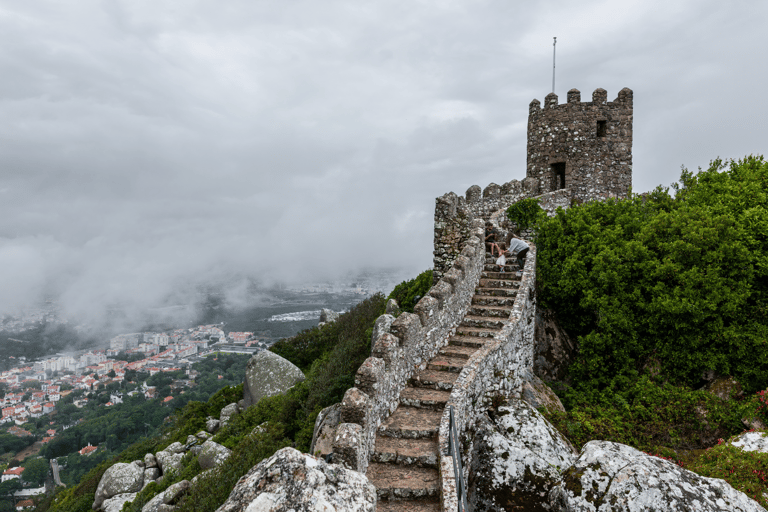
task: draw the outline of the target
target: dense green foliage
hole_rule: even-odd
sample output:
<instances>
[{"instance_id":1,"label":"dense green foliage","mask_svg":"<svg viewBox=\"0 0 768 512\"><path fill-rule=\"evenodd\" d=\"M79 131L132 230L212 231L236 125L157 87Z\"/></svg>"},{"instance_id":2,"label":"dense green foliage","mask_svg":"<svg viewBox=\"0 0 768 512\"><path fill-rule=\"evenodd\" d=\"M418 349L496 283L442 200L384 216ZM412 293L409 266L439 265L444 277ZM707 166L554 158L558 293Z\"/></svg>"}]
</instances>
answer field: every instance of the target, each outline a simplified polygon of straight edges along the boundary
<instances>
[{"instance_id":1,"label":"dense green foliage","mask_svg":"<svg viewBox=\"0 0 768 512\"><path fill-rule=\"evenodd\" d=\"M645 197L635 196L625 200L587 203L570 209L540 223L538 230L538 283L543 304L556 310L565 330L578 337L579 357L569 368L574 388L564 394L569 409L579 400L594 404L610 404L618 394L629 400L633 383L650 366L659 365L662 374L673 383L697 387L705 370L736 377L749 392L768 386L768 359L764 358L768 333L768 162L751 157L724 165L719 160L697 175L684 170L674 196L660 187Z\"/></svg>"},{"instance_id":2,"label":"dense green foliage","mask_svg":"<svg viewBox=\"0 0 768 512\"><path fill-rule=\"evenodd\" d=\"M421 272L416 278L401 283L396 286L386 299L393 299L397 302L401 312L408 312L413 313L415 305L421 297L425 296L432 286L433 273L431 269Z\"/></svg>"},{"instance_id":3,"label":"dense green foliage","mask_svg":"<svg viewBox=\"0 0 768 512\"><path fill-rule=\"evenodd\" d=\"M35 438L31 436L20 437L4 432L0 433L0 454L15 453L22 450L35 442Z\"/></svg>"},{"instance_id":4,"label":"dense green foliage","mask_svg":"<svg viewBox=\"0 0 768 512\"><path fill-rule=\"evenodd\" d=\"M578 448L592 439L608 440L632 446L647 452L668 454L680 458L687 452L712 445L720 438L726 438L743 430L742 418L757 417L759 404L757 400L724 400L705 390L693 390L661 382L655 382L645 374L621 394L616 394L610 402L605 400L597 404L584 401L577 402L566 412L542 410L550 422Z\"/></svg>"},{"instance_id":5,"label":"dense green foliage","mask_svg":"<svg viewBox=\"0 0 768 512\"><path fill-rule=\"evenodd\" d=\"M545 218L545 213L539 204L537 198L527 198L516 202L507 208L506 213L508 219L515 225L518 230L524 230L533 227Z\"/></svg>"}]
</instances>

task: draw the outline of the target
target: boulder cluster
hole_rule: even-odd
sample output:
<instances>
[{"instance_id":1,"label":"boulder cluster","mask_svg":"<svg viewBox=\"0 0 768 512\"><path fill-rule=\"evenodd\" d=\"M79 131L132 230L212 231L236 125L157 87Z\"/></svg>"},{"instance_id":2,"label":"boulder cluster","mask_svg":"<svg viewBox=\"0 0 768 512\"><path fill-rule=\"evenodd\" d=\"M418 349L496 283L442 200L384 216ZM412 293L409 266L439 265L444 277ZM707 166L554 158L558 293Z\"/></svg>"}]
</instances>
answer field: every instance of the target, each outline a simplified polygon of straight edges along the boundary
<instances>
[{"instance_id":1,"label":"boulder cluster","mask_svg":"<svg viewBox=\"0 0 768 512\"><path fill-rule=\"evenodd\" d=\"M119 512L125 503L132 502L140 491L153 482L161 483L165 479L173 477L181 472L185 454L190 453L197 455L199 465L204 471L213 469L226 460L232 453L229 449L215 442L211 438L220 427L226 424L233 413L238 411L238 404L231 404L222 409L219 420L209 417L206 423L208 429L187 437L186 444L175 442L155 453L147 453L142 460L136 460L129 463L117 463L106 470L101 479L96 491L93 510L108 512ZM183 480L175 483L143 505L142 512L171 512L180 498L194 485L194 481Z\"/></svg>"},{"instance_id":2,"label":"boulder cluster","mask_svg":"<svg viewBox=\"0 0 768 512\"><path fill-rule=\"evenodd\" d=\"M511 400L509 404L480 419L475 432L468 484L470 509L477 511L523 510L568 512L583 511L625 511L630 512L651 510L712 512L717 511L756 512L765 511L759 504L721 479L707 478L686 470L674 463L642 452L626 445L605 441L589 441L578 454L567 440L533 407L524 400ZM751 447L768 445L760 433L751 433L733 443Z\"/></svg>"}]
</instances>

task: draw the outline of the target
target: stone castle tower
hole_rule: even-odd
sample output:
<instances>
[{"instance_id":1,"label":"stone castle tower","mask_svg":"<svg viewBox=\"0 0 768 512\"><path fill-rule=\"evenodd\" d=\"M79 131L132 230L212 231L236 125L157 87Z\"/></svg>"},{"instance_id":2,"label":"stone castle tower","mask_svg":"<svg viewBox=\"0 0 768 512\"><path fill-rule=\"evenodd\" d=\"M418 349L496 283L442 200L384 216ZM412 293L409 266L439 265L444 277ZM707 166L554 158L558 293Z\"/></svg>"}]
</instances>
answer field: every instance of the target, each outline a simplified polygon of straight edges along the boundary
<instances>
[{"instance_id":1,"label":"stone castle tower","mask_svg":"<svg viewBox=\"0 0 768 512\"><path fill-rule=\"evenodd\" d=\"M574 88L568 92L567 103L558 104L558 95L551 93L545 97L543 109L535 98L529 106L526 177L539 180L539 193L544 194L562 189L568 189L572 200L580 202L611 197L625 197L631 190L632 174L633 92L627 88L622 89L615 101L607 102L607 92L599 87L594 91L591 102L581 102L581 93Z\"/></svg>"}]
</instances>

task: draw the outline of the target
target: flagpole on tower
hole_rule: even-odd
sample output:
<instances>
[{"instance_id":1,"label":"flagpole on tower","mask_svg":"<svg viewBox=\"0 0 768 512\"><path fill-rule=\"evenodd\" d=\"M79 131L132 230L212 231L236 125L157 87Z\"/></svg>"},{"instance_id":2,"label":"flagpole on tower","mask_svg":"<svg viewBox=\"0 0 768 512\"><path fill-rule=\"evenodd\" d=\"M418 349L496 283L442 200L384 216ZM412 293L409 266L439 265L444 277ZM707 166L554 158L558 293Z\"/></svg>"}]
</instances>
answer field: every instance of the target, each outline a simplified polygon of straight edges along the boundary
<instances>
[{"instance_id":1,"label":"flagpole on tower","mask_svg":"<svg viewBox=\"0 0 768 512\"><path fill-rule=\"evenodd\" d=\"M553 40L553 68L552 89L552 93L556 92L555 91L555 69L556 41L556 37L554 37Z\"/></svg>"}]
</instances>

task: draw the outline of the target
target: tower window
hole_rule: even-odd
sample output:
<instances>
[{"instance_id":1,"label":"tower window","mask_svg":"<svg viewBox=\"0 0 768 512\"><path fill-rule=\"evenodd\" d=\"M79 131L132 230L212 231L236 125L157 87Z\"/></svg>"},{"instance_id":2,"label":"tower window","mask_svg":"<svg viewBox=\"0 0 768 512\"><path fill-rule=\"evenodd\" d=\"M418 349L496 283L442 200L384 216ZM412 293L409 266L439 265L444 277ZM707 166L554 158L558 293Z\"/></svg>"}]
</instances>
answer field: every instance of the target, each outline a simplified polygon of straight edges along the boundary
<instances>
[{"instance_id":1,"label":"tower window","mask_svg":"<svg viewBox=\"0 0 768 512\"><path fill-rule=\"evenodd\" d=\"M606 135L606 121L602 120L604 121L597 121L597 137L605 137Z\"/></svg>"},{"instance_id":2,"label":"tower window","mask_svg":"<svg viewBox=\"0 0 768 512\"><path fill-rule=\"evenodd\" d=\"M560 162L551 164L552 175L554 190L558 190L566 188L565 177L565 170L566 166L565 162Z\"/></svg>"}]
</instances>

